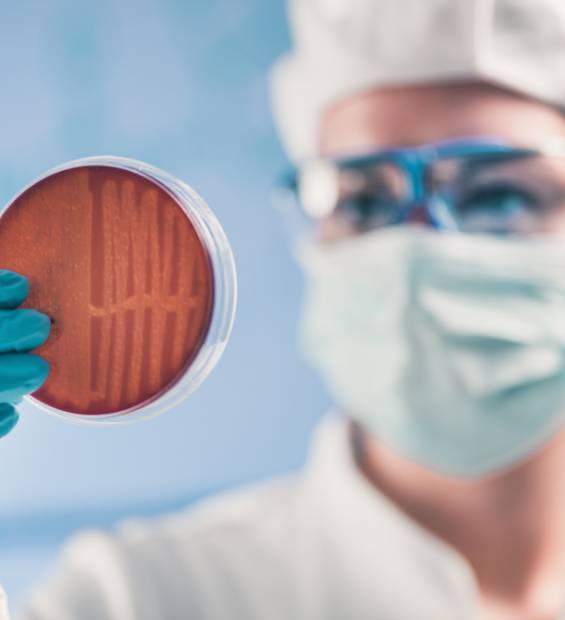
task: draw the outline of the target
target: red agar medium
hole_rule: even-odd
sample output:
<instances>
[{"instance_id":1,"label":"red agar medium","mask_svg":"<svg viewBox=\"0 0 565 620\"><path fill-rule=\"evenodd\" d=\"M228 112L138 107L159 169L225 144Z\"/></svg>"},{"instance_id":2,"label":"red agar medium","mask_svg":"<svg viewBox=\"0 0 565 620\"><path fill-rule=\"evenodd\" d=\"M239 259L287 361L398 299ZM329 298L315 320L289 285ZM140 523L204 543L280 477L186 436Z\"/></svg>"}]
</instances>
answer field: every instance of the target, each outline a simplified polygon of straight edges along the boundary
<instances>
[{"instance_id":1,"label":"red agar medium","mask_svg":"<svg viewBox=\"0 0 565 620\"><path fill-rule=\"evenodd\" d=\"M29 278L30 294L23 307L37 308L51 317L53 322L51 334L46 343L35 351L50 363L50 372L46 382L33 396L50 407L70 413L96 415L138 410L168 389L187 371L204 342L210 325L214 300L214 279L208 251L185 211L161 185L143 175L114 166L86 165L57 172L40 180L17 197L0 216L0 267L18 272Z\"/></svg>"}]
</instances>

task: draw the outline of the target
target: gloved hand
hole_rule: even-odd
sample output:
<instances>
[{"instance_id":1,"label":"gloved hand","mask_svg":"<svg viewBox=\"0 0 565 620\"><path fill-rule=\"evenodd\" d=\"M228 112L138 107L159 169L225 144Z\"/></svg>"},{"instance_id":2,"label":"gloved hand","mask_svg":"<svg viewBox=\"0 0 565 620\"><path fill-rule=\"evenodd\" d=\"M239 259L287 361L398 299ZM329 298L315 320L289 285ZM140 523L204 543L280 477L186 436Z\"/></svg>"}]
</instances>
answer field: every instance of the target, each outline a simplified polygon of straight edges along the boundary
<instances>
[{"instance_id":1,"label":"gloved hand","mask_svg":"<svg viewBox=\"0 0 565 620\"><path fill-rule=\"evenodd\" d=\"M33 309L16 309L27 297L29 288L27 278L17 273L0 269L0 437L7 434L14 426L19 418L14 406L24 395L35 391L44 383L49 370L48 363L41 357L26 352L43 344L49 335L51 324L49 317Z\"/></svg>"}]
</instances>

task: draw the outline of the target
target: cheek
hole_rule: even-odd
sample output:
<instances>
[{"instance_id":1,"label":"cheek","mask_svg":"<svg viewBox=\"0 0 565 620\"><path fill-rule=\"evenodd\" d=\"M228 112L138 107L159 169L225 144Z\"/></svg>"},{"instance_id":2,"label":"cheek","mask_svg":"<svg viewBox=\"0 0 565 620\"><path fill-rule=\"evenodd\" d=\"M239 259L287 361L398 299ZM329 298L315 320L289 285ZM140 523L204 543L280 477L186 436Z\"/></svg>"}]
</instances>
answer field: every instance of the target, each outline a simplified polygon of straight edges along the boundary
<instances>
[{"instance_id":1,"label":"cheek","mask_svg":"<svg viewBox=\"0 0 565 620\"><path fill-rule=\"evenodd\" d=\"M543 228L541 232L552 235L557 235L565 238L565 205L564 207L555 212L544 224Z\"/></svg>"},{"instance_id":2,"label":"cheek","mask_svg":"<svg viewBox=\"0 0 565 620\"><path fill-rule=\"evenodd\" d=\"M313 239L317 242L325 244L334 242L354 236L355 232L351 223L337 217L327 217L313 224Z\"/></svg>"}]
</instances>

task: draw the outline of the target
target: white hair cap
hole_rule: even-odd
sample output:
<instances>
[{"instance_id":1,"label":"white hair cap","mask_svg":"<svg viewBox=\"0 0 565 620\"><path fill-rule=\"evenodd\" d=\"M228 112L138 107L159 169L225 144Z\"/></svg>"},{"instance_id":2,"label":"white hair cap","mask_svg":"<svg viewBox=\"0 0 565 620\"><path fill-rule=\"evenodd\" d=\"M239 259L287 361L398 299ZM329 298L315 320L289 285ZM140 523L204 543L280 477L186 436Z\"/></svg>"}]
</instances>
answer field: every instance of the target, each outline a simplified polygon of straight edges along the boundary
<instances>
[{"instance_id":1,"label":"white hair cap","mask_svg":"<svg viewBox=\"0 0 565 620\"><path fill-rule=\"evenodd\" d=\"M491 82L557 105L565 105L565 0L290 0L290 19L295 47L276 62L271 71L271 88L274 113L284 146L292 159L298 161L317 154L319 141L318 130L322 111L329 104L355 92L377 87L474 79Z\"/></svg>"}]
</instances>

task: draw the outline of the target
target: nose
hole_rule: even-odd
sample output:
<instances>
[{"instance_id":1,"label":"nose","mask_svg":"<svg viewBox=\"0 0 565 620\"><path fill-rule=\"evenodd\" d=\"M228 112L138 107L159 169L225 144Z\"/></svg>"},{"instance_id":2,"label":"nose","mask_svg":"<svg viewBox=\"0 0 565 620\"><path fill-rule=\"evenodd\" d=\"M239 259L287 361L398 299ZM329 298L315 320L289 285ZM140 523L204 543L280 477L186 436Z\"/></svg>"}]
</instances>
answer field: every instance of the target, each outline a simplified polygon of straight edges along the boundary
<instances>
[{"instance_id":1,"label":"nose","mask_svg":"<svg viewBox=\"0 0 565 620\"><path fill-rule=\"evenodd\" d=\"M425 202L417 202L412 204L407 215L406 219L406 223L422 225L423 226L432 226L432 222L429 211Z\"/></svg>"}]
</instances>

